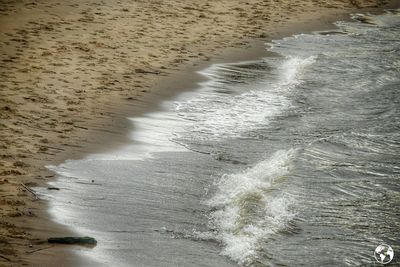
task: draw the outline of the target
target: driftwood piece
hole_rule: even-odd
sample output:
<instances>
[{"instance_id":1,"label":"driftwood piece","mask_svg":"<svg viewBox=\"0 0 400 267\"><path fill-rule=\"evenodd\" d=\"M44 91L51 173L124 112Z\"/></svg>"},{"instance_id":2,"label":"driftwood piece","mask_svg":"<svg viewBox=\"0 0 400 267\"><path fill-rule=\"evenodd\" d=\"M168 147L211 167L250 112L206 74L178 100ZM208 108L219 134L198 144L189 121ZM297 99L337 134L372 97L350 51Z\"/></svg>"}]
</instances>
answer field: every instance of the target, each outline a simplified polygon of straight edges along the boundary
<instances>
[{"instance_id":1,"label":"driftwood piece","mask_svg":"<svg viewBox=\"0 0 400 267\"><path fill-rule=\"evenodd\" d=\"M35 197L35 199L39 199L35 192L24 184L24 183L19 184L23 187Z\"/></svg>"},{"instance_id":2,"label":"driftwood piece","mask_svg":"<svg viewBox=\"0 0 400 267\"><path fill-rule=\"evenodd\" d=\"M138 68L136 69L135 70L136 73L147 74L155 74L157 75L161 73L160 71L156 70L146 70Z\"/></svg>"},{"instance_id":3,"label":"driftwood piece","mask_svg":"<svg viewBox=\"0 0 400 267\"><path fill-rule=\"evenodd\" d=\"M0 258L2 258L8 261L10 261L12 260L2 255L0 255Z\"/></svg>"},{"instance_id":4,"label":"driftwood piece","mask_svg":"<svg viewBox=\"0 0 400 267\"><path fill-rule=\"evenodd\" d=\"M28 251L25 253L29 254L44 250L54 247L52 246L47 246L49 247L44 247Z\"/></svg>"},{"instance_id":5,"label":"driftwood piece","mask_svg":"<svg viewBox=\"0 0 400 267\"><path fill-rule=\"evenodd\" d=\"M56 187L49 187L46 189L51 190L60 190L60 188Z\"/></svg>"},{"instance_id":6,"label":"driftwood piece","mask_svg":"<svg viewBox=\"0 0 400 267\"><path fill-rule=\"evenodd\" d=\"M84 236L86 237L60 237L48 238L48 243L67 244L90 245L96 245L97 243L96 239L93 239L95 238Z\"/></svg>"}]
</instances>

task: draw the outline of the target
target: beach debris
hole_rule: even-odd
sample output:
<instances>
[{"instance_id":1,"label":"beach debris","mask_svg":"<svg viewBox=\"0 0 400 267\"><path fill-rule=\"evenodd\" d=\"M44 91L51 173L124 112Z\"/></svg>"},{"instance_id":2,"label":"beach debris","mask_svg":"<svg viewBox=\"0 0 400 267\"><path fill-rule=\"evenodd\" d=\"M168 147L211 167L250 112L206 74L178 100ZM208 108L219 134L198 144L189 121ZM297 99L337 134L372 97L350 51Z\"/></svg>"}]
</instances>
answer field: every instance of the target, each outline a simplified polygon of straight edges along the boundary
<instances>
[{"instance_id":1,"label":"beach debris","mask_svg":"<svg viewBox=\"0 0 400 267\"><path fill-rule=\"evenodd\" d=\"M96 239L86 236L84 237L58 237L48 238L48 243L67 244L88 245L96 245L97 243Z\"/></svg>"},{"instance_id":2,"label":"beach debris","mask_svg":"<svg viewBox=\"0 0 400 267\"><path fill-rule=\"evenodd\" d=\"M36 200L39 199L39 198L33 190L27 187L24 183L20 183L20 185L34 196Z\"/></svg>"},{"instance_id":3,"label":"beach debris","mask_svg":"<svg viewBox=\"0 0 400 267\"><path fill-rule=\"evenodd\" d=\"M265 33L261 33L260 35L259 33L259 38L266 38L269 36Z\"/></svg>"},{"instance_id":4,"label":"beach debris","mask_svg":"<svg viewBox=\"0 0 400 267\"><path fill-rule=\"evenodd\" d=\"M27 251L26 252L27 254L31 254L36 252L48 249L54 247L54 245L49 246L40 248ZM29 247L32 248L30 247L34 247L30 245Z\"/></svg>"},{"instance_id":5,"label":"beach debris","mask_svg":"<svg viewBox=\"0 0 400 267\"><path fill-rule=\"evenodd\" d=\"M348 32L344 31L341 31L334 30L330 31L326 31L316 32L320 35L348 35Z\"/></svg>"},{"instance_id":6,"label":"beach debris","mask_svg":"<svg viewBox=\"0 0 400 267\"><path fill-rule=\"evenodd\" d=\"M86 127L74 125L74 127L86 130L88 130L88 128Z\"/></svg>"},{"instance_id":7,"label":"beach debris","mask_svg":"<svg viewBox=\"0 0 400 267\"><path fill-rule=\"evenodd\" d=\"M60 188L56 187L49 187L46 189L51 190L60 190Z\"/></svg>"},{"instance_id":8,"label":"beach debris","mask_svg":"<svg viewBox=\"0 0 400 267\"><path fill-rule=\"evenodd\" d=\"M160 71L156 70L146 70L139 68L135 69L136 74L137 73L148 74L157 74L157 75L161 73Z\"/></svg>"},{"instance_id":9,"label":"beach debris","mask_svg":"<svg viewBox=\"0 0 400 267\"><path fill-rule=\"evenodd\" d=\"M2 255L0 255L0 258L5 259L6 261L10 261L12 260Z\"/></svg>"}]
</instances>

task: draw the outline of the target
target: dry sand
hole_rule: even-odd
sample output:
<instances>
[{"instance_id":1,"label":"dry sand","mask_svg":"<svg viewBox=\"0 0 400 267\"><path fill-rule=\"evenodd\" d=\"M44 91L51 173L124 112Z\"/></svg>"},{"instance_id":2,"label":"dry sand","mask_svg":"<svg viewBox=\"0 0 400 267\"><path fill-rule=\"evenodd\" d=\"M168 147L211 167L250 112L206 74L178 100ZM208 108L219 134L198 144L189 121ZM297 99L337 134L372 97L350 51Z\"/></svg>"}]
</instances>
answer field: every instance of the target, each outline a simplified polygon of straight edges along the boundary
<instances>
[{"instance_id":1,"label":"dry sand","mask_svg":"<svg viewBox=\"0 0 400 267\"><path fill-rule=\"evenodd\" d=\"M68 230L49 222L44 201L36 199L30 187L44 184L54 176L43 167L47 164L58 162L86 151L89 144L103 144L107 136L123 119L119 107L128 104L134 107L145 95L157 95L156 84L164 77L205 62L229 47L244 47L257 38L262 40L279 36L287 25L299 24L313 19L317 26L329 17L342 15L358 8L378 8L392 1L370 0L329 1L317 0L251 0L247 1L235 0L200 1L190 0L119 0L37 0L0 0L0 209L0 266L32 266L32 262L45 261L57 254L61 263L67 252L62 247L47 249L46 237L62 233L67 234Z\"/></svg>"}]
</instances>

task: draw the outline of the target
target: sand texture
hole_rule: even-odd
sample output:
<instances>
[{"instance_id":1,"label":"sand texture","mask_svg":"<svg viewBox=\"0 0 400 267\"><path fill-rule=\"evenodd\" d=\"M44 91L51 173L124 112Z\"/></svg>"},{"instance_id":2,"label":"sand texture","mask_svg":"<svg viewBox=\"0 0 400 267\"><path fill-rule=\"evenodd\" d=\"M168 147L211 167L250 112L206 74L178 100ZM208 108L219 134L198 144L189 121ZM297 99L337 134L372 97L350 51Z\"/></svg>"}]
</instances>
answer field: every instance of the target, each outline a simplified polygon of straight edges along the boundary
<instances>
[{"instance_id":1,"label":"sand texture","mask_svg":"<svg viewBox=\"0 0 400 267\"><path fill-rule=\"evenodd\" d=\"M251 0L247 1L235 0L159 0L63 0L0 0L0 216L0 265L22 265L28 261L26 255L35 254L34 249L49 246L42 240L47 234L43 217L46 202L37 198L30 187L44 184L54 176L47 172L44 165L62 160L74 150L83 150L93 130L109 130L116 115L112 110L125 101L134 103L153 90L153 84L160 78L208 60L228 47L244 47L252 38L267 39L278 35L283 24L299 22L311 17L320 18L325 14L334 15L365 7L374 8L384 5L391 1L373 0L295 0Z\"/></svg>"}]
</instances>

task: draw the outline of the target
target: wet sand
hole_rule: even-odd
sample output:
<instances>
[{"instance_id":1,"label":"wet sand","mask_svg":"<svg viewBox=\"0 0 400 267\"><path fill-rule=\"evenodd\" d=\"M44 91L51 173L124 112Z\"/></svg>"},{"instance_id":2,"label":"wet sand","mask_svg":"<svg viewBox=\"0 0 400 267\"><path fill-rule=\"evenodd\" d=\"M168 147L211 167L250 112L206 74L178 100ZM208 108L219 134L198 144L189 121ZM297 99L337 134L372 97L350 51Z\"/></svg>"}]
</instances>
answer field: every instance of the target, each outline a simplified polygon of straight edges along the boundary
<instances>
[{"instance_id":1,"label":"wet sand","mask_svg":"<svg viewBox=\"0 0 400 267\"><path fill-rule=\"evenodd\" d=\"M245 58L258 57L264 53L264 41L272 38L327 27L333 21L358 8L377 8L377 3L388 4L383 1L286 1L274 2L252 1L245 3L238 1L192 1L106 1L22 1L14 2L0 1L0 37L1 41L0 68L0 204L1 208L0 249L0 265L54 266L59 263L63 266L81 265L90 266L83 259L69 258L70 251L61 246L50 248L45 241L47 237L71 234L70 230L52 223L46 212L46 201L36 199L29 187L42 186L55 177L45 169L45 165L58 163L68 158L78 158L83 154L124 144L127 140L127 116L151 109L158 100L173 96L180 90L187 89L201 78L192 72L214 61L236 61Z\"/></svg>"}]
</instances>

